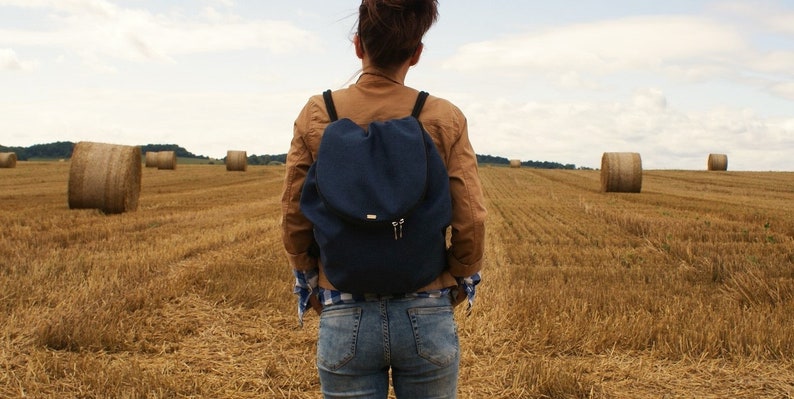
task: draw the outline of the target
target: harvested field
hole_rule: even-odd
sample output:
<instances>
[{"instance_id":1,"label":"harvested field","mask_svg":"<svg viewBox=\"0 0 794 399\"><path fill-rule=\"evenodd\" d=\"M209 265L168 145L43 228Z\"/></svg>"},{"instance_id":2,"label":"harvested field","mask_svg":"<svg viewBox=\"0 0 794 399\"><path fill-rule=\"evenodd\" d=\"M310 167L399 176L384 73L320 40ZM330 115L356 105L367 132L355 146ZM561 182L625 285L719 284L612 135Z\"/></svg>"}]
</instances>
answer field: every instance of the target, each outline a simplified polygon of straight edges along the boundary
<instances>
[{"instance_id":1,"label":"harvested field","mask_svg":"<svg viewBox=\"0 0 794 399\"><path fill-rule=\"evenodd\" d=\"M486 267L472 314L456 309L462 352L459 398L794 398L794 211L794 173L771 172L643 171L642 193L601 193L599 171L542 170L483 166L481 170L489 210ZM137 212L108 215L96 210L70 210L67 203L69 164L28 162L0 172L0 350L0 398L318 398L319 389L314 362L317 316L308 314L305 327L298 327L291 275L282 252L279 219L283 166L249 166L247 173L227 173L223 165L182 165L171 174L144 167Z\"/></svg>"}]
</instances>

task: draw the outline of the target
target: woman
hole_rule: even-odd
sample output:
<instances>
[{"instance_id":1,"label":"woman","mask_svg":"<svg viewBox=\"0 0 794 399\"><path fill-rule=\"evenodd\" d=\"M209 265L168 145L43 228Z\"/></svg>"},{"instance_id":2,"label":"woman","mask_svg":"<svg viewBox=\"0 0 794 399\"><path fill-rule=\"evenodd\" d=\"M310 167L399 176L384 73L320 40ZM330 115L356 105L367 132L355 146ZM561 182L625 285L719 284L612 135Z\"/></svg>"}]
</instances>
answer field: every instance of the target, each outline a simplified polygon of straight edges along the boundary
<instances>
[{"instance_id":1,"label":"woman","mask_svg":"<svg viewBox=\"0 0 794 399\"><path fill-rule=\"evenodd\" d=\"M459 347L452 307L468 298L471 303L481 267L484 248L484 222L486 214L475 154L468 137L466 118L458 108L445 99L429 96L418 118L436 146L448 172L452 202L450 245L447 252L447 269L431 283L415 292L392 295L354 295L338 291L327 279L313 249L315 245L312 224L299 210L301 191L307 172L315 159L324 130L330 121L323 96L312 96L295 120L293 137L286 164L286 175L282 200L282 221L284 245L297 282L295 291L300 294L299 315L310 306L321 315L316 359L324 398L346 397L387 398L390 372L395 393L399 398L452 398L456 396L459 360ZM339 118L348 118L365 129L370 122L401 118L410 114L419 91L404 85L408 70L418 62L423 51L422 38L437 19L437 0L363 0L359 8L358 30L353 39L356 54L362 63L362 73L354 85L331 93Z\"/></svg>"}]
</instances>

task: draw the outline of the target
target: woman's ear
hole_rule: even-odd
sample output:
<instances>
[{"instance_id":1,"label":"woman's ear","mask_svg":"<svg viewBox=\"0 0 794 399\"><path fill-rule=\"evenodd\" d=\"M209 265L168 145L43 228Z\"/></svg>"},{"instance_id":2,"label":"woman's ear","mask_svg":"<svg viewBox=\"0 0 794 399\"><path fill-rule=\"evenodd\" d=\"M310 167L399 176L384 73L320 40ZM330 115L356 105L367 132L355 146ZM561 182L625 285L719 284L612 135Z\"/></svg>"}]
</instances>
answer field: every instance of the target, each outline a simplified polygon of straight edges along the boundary
<instances>
[{"instance_id":1,"label":"woman's ear","mask_svg":"<svg viewBox=\"0 0 794 399\"><path fill-rule=\"evenodd\" d=\"M417 47L415 51L410 60L410 64L408 65L412 66L416 65L418 63L422 53L423 49L423 43L420 43Z\"/></svg>"},{"instance_id":2,"label":"woman's ear","mask_svg":"<svg viewBox=\"0 0 794 399\"><path fill-rule=\"evenodd\" d=\"M355 48L356 54L359 59L363 59L364 55L364 51L363 46L361 42L359 34L355 34L353 40L353 41Z\"/></svg>"}]
</instances>

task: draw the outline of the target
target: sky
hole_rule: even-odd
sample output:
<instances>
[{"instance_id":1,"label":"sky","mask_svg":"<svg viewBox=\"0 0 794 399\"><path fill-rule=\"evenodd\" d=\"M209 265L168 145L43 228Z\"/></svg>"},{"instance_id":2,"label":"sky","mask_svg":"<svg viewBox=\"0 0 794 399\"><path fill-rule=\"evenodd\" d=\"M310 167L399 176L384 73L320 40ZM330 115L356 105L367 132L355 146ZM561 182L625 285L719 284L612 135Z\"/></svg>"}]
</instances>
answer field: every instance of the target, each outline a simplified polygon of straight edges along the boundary
<instances>
[{"instance_id":1,"label":"sky","mask_svg":"<svg viewBox=\"0 0 794 399\"><path fill-rule=\"evenodd\" d=\"M709 153L727 154L730 170L763 171L794 171L794 0L559 0L440 0L440 18L424 38L425 48L420 62L409 71L405 84L454 102L466 116L475 152L513 159L556 162L598 169L603 152L639 152L644 169L705 169ZM250 155L287 153L296 116L311 95L353 84L361 66L351 42L360 2L352 0L303 0L299 1L237 0L0 0L0 146L27 146L58 141L93 141L124 145L179 144L194 154L220 158L229 150L245 150Z\"/></svg>"}]
</instances>

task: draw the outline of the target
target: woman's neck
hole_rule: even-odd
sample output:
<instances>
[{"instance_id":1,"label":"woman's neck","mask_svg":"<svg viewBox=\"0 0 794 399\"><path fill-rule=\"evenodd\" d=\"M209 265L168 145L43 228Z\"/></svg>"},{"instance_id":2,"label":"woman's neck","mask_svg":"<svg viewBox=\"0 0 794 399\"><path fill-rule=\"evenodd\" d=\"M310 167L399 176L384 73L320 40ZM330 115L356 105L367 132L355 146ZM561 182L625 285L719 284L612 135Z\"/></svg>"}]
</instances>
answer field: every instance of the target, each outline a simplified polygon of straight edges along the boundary
<instances>
[{"instance_id":1,"label":"woman's neck","mask_svg":"<svg viewBox=\"0 0 794 399\"><path fill-rule=\"evenodd\" d=\"M404 81L399 81L396 79L388 75L376 70L366 70L361 73L361 76L368 75L377 76L392 82L399 85L404 85Z\"/></svg>"},{"instance_id":2,"label":"woman's neck","mask_svg":"<svg viewBox=\"0 0 794 399\"><path fill-rule=\"evenodd\" d=\"M407 61L403 64L391 70L386 70L374 66L369 63L366 55L362 61L362 75L366 74L383 77L384 78L398 84L404 85L405 79L411 64Z\"/></svg>"}]
</instances>

